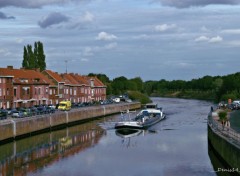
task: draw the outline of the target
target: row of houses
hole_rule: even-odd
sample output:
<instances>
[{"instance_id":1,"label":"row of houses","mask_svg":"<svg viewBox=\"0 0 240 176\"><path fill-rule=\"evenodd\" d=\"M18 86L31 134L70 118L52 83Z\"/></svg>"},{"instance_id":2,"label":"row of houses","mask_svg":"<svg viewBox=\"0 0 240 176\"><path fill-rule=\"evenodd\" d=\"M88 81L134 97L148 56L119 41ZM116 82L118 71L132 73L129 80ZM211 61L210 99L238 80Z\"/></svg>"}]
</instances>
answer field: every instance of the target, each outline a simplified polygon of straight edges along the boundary
<instances>
[{"instance_id":1,"label":"row of houses","mask_svg":"<svg viewBox=\"0 0 240 176\"><path fill-rule=\"evenodd\" d=\"M63 100L68 100L75 103L86 102L98 101L106 99L106 86L96 77L90 77L81 75L74 73L68 73L60 74L56 72L49 70L45 70L41 72L37 68L36 70L24 69L16 69L11 66L7 66L7 68L0 68L0 108L4 108L29 107L36 105L45 104L52 104L56 105Z\"/></svg>"}]
</instances>

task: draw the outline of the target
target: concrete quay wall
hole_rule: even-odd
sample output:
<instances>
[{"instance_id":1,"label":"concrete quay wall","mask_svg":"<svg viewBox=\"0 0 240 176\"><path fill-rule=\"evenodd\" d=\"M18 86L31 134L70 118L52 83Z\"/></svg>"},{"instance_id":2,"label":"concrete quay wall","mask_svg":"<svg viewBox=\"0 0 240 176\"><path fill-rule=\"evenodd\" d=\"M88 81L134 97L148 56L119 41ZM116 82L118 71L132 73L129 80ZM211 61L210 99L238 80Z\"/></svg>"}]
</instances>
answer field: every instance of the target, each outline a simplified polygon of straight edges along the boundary
<instances>
[{"instance_id":1,"label":"concrete quay wall","mask_svg":"<svg viewBox=\"0 0 240 176\"><path fill-rule=\"evenodd\" d=\"M208 140L209 144L221 159L226 163L228 168L239 171L234 173L236 175L240 175L240 144L239 142L240 138L240 134L237 133L231 129L225 127L224 130L222 126L222 125L215 120L216 119L209 115L208 120Z\"/></svg>"},{"instance_id":2,"label":"concrete quay wall","mask_svg":"<svg viewBox=\"0 0 240 176\"><path fill-rule=\"evenodd\" d=\"M31 134L36 132L40 132L44 130L49 130L57 127L85 121L91 120L95 118L107 115L118 113L122 111L128 110L139 109L142 105L138 102L131 103L125 103L106 105L79 108L77 109L73 109L70 111L66 111L57 112L53 114L40 115L21 119L13 119L0 122L0 142L8 140L12 140L16 138Z\"/></svg>"}]
</instances>

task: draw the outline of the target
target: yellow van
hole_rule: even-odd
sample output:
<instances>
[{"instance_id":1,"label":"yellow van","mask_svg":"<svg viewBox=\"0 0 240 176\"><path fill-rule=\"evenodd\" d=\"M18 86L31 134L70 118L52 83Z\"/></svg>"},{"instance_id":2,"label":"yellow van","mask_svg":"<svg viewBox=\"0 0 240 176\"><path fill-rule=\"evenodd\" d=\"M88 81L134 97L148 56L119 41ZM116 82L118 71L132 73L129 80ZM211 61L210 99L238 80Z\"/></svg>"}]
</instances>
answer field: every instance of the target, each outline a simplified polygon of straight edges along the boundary
<instances>
[{"instance_id":1,"label":"yellow van","mask_svg":"<svg viewBox=\"0 0 240 176\"><path fill-rule=\"evenodd\" d=\"M61 101L59 104L58 109L60 110L67 111L65 110L70 110L71 108L71 102L69 101Z\"/></svg>"}]
</instances>

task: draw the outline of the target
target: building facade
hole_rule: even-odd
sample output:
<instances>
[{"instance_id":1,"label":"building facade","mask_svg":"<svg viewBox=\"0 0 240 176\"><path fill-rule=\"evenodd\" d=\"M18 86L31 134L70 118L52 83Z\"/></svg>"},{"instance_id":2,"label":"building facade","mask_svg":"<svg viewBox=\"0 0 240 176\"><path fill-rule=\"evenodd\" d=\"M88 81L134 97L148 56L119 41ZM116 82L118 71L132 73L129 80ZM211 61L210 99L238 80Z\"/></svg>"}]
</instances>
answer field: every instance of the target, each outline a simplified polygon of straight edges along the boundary
<instances>
[{"instance_id":1,"label":"building facade","mask_svg":"<svg viewBox=\"0 0 240 176\"><path fill-rule=\"evenodd\" d=\"M11 66L6 67L8 68L0 68L0 108L30 107L36 105L47 104L51 104L55 105L64 100L68 100L74 103L88 102L95 101L106 100L106 87L101 81L94 77L80 76L82 75L71 73L59 74L50 70L45 70L41 73L39 70L21 69L16 69Z\"/></svg>"}]
</instances>

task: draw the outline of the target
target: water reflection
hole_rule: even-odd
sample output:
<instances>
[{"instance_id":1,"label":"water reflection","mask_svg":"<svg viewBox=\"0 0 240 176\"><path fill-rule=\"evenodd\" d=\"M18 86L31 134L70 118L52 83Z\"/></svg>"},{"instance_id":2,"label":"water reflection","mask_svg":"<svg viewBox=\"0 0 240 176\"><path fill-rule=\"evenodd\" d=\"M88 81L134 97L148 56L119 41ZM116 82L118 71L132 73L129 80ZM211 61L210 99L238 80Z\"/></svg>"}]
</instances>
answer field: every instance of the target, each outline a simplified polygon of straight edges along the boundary
<instances>
[{"instance_id":1,"label":"water reflection","mask_svg":"<svg viewBox=\"0 0 240 176\"><path fill-rule=\"evenodd\" d=\"M97 144L102 136L106 135L103 129L97 126L92 123L84 124L62 130L56 131L50 133L46 133L10 143L0 146L0 172L2 176L9 175L25 175L45 167L45 166L50 165L60 160L65 157L71 156Z\"/></svg>"}]
</instances>

